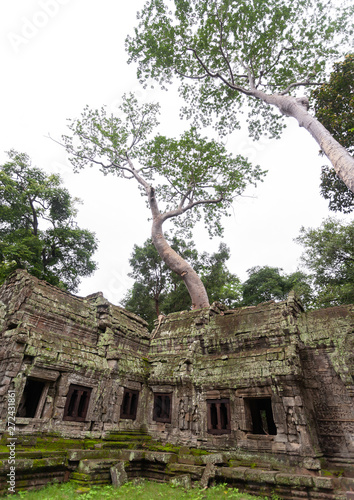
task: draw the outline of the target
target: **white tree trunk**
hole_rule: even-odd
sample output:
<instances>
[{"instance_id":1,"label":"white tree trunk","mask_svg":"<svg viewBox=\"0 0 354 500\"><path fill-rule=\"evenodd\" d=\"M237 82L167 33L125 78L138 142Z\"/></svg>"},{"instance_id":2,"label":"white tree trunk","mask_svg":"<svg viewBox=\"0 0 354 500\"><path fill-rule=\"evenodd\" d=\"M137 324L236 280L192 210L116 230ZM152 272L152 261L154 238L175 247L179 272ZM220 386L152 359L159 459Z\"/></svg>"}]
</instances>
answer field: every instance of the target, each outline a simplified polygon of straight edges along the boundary
<instances>
[{"instance_id":1,"label":"white tree trunk","mask_svg":"<svg viewBox=\"0 0 354 500\"><path fill-rule=\"evenodd\" d=\"M152 228L152 241L161 258L171 270L179 275L183 280L191 297L192 305L192 309L197 309L207 307L209 307L209 300L204 286L201 280L193 268L170 247L163 235L162 226L163 221L161 216L154 217Z\"/></svg>"},{"instance_id":2,"label":"white tree trunk","mask_svg":"<svg viewBox=\"0 0 354 500\"><path fill-rule=\"evenodd\" d=\"M307 111L306 99L300 99L290 96L286 96L278 94L268 95L260 91L256 90L254 96L266 102L275 106L280 110L282 114L293 117L298 121L300 127L304 127L318 143L321 149L326 155L331 162L338 176L346 185L350 190L354 192L354 158L338 143L321 123Z\"/></svg>"},{"instance_id":3,"label":"white tree trunk","mask_svg":"<svg viewBox=\"0 0 354 500\"><path fill-rule=\"evenodd\" d=\"M168 219L180 215L184 210L177 210L166 213L162 215L159 210L154 188L144 179L143 179L135 169L131 161L129 160L131 171L137 180L144 188L146 192L153 219L152 230L152 241L161 258L169 268L183 279L191 298L192 304L192 309L196 309L209 307L209 302L206 290L200 278L191 266L171 248L164 237L162 229L163 222Z\"/></svg>"}]
</instances>

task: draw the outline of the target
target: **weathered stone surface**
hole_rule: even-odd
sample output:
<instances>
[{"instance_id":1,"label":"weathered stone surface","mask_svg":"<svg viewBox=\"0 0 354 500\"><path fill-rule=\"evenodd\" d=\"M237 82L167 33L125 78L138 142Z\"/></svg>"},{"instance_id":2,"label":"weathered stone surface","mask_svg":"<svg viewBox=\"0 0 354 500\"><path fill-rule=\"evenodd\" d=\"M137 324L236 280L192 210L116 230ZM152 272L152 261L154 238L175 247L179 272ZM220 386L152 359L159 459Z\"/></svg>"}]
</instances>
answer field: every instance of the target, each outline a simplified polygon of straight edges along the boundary
<instances>
[{"instance_id":1,"label":"weathered stone surface","mask_svg":"<svg viewBox=\"0 0 354 500\"><path fill-rule=\"evenodd\" d=\"M170 483L176 486L180 486L184 488L185 489L190 489L192 486L191 476L188 474L183 474L185 475L180 475L170 479Z\"/></svg>"},{"instance_id":2,"label":"weathered stone surface","mask_svg":"<svg viewBox=\"0 0 354 500\"><path fill-rule=\"evenodd\" d=\"M280 303L270 302L230 311L217 304L205 309L171 314L150 334L144 321L135 315L111 304L99 293L83 298L76 297L32 277L24 271L16 271L0 289L0 432L7 431L9 394L15 394L16 428L18 434L27 435L55 431L58 435L75 438L88 436L105 440L94 450L71 450L69 461L80 465L75 473L82 482L89 481L90 473L82 464L97 464L96 484L109 479L109 460L122 460L131 463L130 475L139 474L141 462L149 463L151 477L161 478L173 474L190 475L193 481L203 476L206 485L214 473L235 482L273 484L281 491L312 491L311 495L332 495L333 490L345 488L331 477L321 476L321 462L328 470L333 464L346 478L354 459L353 374L353 354L354 306L348 305L306 313L294 295ZM149 449L151 437L162 442L160 449ZM239 467L223 467L229 459L237 463ZM296 467L297 474L289 473L289 467ZM111 450L111 457L106 456L105 446ZM178 455L174 446L183 446ZM198 455L192 448L201 449Z\"/></svg>"},{"instance_id":3,"label":"weathered stone surface","mask_svg":"<svg viewBox=\"0 0 354 500\"><path fill-rule=\"evenodd\" d=\"M200 481L200 487L203 488L207 488L209 484L210 479L214 478L216 474L216 467L213 463L208 463L205 467L202 477Z\"/></svg>"},{"instance_id":4,"label":"weathered stone surface","mask_svg":"<svg viewBox=\"0 0 354 500\"><path fill-rule=\"evenodd\" d=\"M110 469L111 478L113 486L118 488L125 484L128 480L127 474L125 470L124 464L123 462L119 462L112 467Z\"/></svg>"}]
</instances>

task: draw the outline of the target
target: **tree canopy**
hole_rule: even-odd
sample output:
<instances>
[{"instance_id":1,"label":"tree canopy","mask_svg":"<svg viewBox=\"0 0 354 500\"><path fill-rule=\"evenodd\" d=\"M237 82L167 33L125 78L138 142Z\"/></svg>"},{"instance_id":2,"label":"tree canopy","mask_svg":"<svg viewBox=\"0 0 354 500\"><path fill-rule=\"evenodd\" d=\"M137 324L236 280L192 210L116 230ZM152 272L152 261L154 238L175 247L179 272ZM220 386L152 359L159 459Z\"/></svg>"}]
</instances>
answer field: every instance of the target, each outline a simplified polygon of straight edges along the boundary
<instances>
[{"instance_id":1,"label":"tree canopy","mask_svg":"<svg viewBox=\"0 0 354 500\"><path fill-rule=\"evenodd\" d=\"M70 291L76 291L81 277L91 275L96 268L96 264L91 257L98 246L93 233L78 227L75 221L76 212L75 205L79 200L72 198L67 189L62 187L59 175L48 175L38 168L32 166L28 155L11 150L8 154L10 160L0 168L0 282L2 283L11 272L17 268L27 269L33 275Z\"/></svg>"},{"instance_id":2,"label":"tree canopy","mask_svg":"<svg viewBox=\"0 0 354 500\"><path fill-rule=\"evenodd\" d=\"M79 169L89 165L97 165L104 174L113 173L122 179L134 179L137 183L146 199L152 215L152 241L160 256L167 266L183 278L192 299L192 307L206 307L209 303L204 285L191 266L170 247L163 234L162 226L168 219L173 221L181 236L188 237L196 223L203 218L210 235L221 235L223 230L221 218L229 214L235 197L241 195L247 186L261 180L264 174L258 166L252 166L242 155L230 155L223 144L204 138L194 127L187 131L178 139L157 135L151 139L150 135L157 124L158 105L154 104L139 105L134 95L124 96L119 116L108 114L105 108L98 110L84 109L81 118L70 122L71 135L62 137L75 169ZM129 207L125 207L124 216L129 218Z\"/></svg>"},{"instance_id":3,"label":"tree canopy","mask_svg":"<svg viewBox=\"0 0 354 500\"><path fill-rule=\"evenodd\" d=\"M312 93L313 105L316 116L330 132L337 141L353 156L354 152L354 53L347 55L343 61L335 63L328 82L315 89ZM344 213L350 213L354 208L354 195L337 175L334 169L327 166L322 167L321 182L321 195L329 201L329 209L333 211L340 211Z\"/></svg>"},{"instance_id":4,"label":"tree canopy","mask_svg":"<svg viewBox=\"0 0 354 500\"><path fill-rule=\"evenodd\" d=\"M191 309L191 299L181 278L170 270L162 260L153 244L150 238L142 246L134 245L133 252L129 261L132 268L130 275L135 281L132 288L128 291L122 303L124 307L147 320L151 329L160 313L166 314ZM226 268L226 262L230 256L229 250L225 244L221 243L217 252L210 255L206 251L199 255L192 241L187 242L174 236L170 245L183 258L189 262L201 278L205 286L210 302L219 301L230 307L235 307L241 298L241 284L239 279Z\"/></svg>"},{"instance_id":5,"label":"tree canopy","mask_svg":"<svg viewBox=\"0 0 354 500\"><path fill-rule=\"evenodd\" d=\"M163 86L177 78L181 81L180 92L187 102L183 112L187 117L195 116L204 125L214 122L220 133L240 127L240 112L247 109L249 132L257 140L261 134L267 133L272 137L278 137L284 125L282 116L292 116L311 134L331 161L337 173L349 188L354 192L354 161L346 151L308 111L308 99L305 95L297 97L298 89L307 89L322 83L328 71L328 63L344 53L353 32L353 5L348 2L342 4L313 0L220 0L216 1L204 0L148 0L138 15L139 23L133 36L127 37L126 43L130 62L138 62L138 78L145 84L154 78Z\"/></svg>"},{"instance_id":6,"label":"tree canopy","mask_svg":"<svg viewBox=\"0 0 354 500\"><path fill-rule=\"evenodd\" d=\"M201 255L199 260L200 262L199 273L204 284L208 292L208 295L211 302L220 302L230 308L235 308L241 302L241 292L242 286L238 277L227 269L226 264L230 257L230 250L225 243L220 243L217 251L211 254L204 252Z\"/></svg>"},{"instance_id":7,"label":"tree canopy","mask_svg":"<svg viewBox=\"0 0 354 500\"><path fill-rule=\"evenodd\" d=\"M281 268L266 266L256 266L251 268L247 271L249 276L247 280L242 285L243 298L242 305L249 306L272 300L278 301L285 300L289 292L293 289L298 295L305 306L310 304L311 300L311 289L308 278L305 273L299 271L289 274L284 274Z\"/></svg>"},{"instance_id":8,"label":"tree canopy","mask_svg":"<svg viewBox=\"0 0 354 500\"><path fill-rule=\"evenodd\" d=\"M310 272L310 276L314 293L314 305L319 308L342 304L354 303L354 222L344 223L334 218L327 218L318 229L302 227L300 234L296 241L304 246L304 252L302 256L302 262Z\"/></svg>"}]
</instances>

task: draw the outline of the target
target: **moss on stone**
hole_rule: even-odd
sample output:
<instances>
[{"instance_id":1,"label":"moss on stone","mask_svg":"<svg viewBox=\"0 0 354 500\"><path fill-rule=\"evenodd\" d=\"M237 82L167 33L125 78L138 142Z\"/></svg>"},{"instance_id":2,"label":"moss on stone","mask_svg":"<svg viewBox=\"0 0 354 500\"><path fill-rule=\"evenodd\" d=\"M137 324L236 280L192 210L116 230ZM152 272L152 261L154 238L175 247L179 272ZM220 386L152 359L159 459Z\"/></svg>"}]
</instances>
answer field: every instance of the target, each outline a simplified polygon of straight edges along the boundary
<instances>
[{"instance_id":1,"label":"moss on stone","mask_svg":"<svg viewBox=\"0 0 354 500\"><path fill-rule=\"evenodd\" d=\"M211 453L203 449L193 448L191 450L190 448L190 453L194 456L199 457L197 456L207 455Z\"/></svg>"}]
</instances>

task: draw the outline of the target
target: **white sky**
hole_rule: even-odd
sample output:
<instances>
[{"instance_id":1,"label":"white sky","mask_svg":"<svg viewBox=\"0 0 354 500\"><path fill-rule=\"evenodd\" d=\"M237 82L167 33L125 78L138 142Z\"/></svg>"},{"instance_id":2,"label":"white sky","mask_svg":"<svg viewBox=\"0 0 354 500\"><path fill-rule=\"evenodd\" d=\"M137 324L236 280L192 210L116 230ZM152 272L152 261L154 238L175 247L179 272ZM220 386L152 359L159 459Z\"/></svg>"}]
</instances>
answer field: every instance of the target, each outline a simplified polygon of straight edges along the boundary
<instances>
[{"instance_id":1,"label":"white sky","mask_svg":"<svg viewBox=\"0 0 354 500\"><path fill-rule=\"evenodd\" d=\"M124 40L136 24L135 13L144 4L144 0L120 1L102 0L2 0L0 4L0 49L2 70L0 100L0 162L6 161L5 152L12 148L30 154L33 164L49 172L59 173L71 194L84 200L78 215L79 226L95 232L100 243L95 258L100 267L93 276L82 280L79 296L101 291L112 303L119 303L132 281L127 275L130 269L128 262L134 243L141 245L150 234L149 214L134 182L103 175L90 169L74 174L63 149L45 136L49 135L58 139L67 132L66 119L78 117L85 104L95 107L106 105L111 109L115 108L124 92L134 91L145 101L154 100L162 103L162 111L160 133L177 137L186 127L188 123L179 121L177 96L173 87L167 92L146 91L139 86L135 74L135 67L126 63L127 55L124 49ZM228 264L229 269L243 280L247 279L246 270L255 265L269 265L283 268L289 274L297 269L302 248L292 240L299 234L300 226L317 227L329 213L326 202L319 195L320 166L325 162L318 155L318 146L306 131L299 128L294 120L289 119L287 128L281 140L253 142L248 139L246 131L229 136L227 144L231 152L243 154L269 172L263 184L248 193L255 198L246 197L236 201L233 216L227 220L224 240L231 249L231 258ZM210 241L203 229L196 228L194 239L199 250L211 252L218 248L219 240Z\"/></svg>"}]
</instances>

